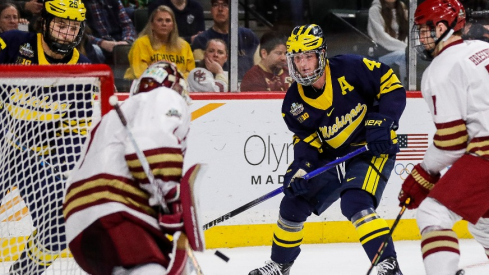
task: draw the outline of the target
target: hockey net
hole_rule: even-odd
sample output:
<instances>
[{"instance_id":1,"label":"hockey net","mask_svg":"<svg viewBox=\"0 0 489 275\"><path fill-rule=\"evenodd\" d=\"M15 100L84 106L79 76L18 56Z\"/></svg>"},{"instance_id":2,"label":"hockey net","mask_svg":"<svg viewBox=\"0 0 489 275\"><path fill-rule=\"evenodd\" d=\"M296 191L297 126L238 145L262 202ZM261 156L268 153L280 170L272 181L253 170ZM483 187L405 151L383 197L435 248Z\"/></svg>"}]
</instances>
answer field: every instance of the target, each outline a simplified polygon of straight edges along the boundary
<instances>
[{"instance_id":1,"label":"hockey net","mask_svg":"<svg viewBox=\"0 0 489 275\"><path fill-rule=\"evenodd\" d=\"M113 94L114 84L112 73L107 65L70 65L30 66L7 65L0 67L0 240L0 274L7 274L13 264L24 267L18 274L84 274L70 255L66 242L61 208L66 178L78 159L84 142L96 119L111 109L107 99ZM31 266L49 266L50 261L54 263L43 273ZM31 261L37 261L37 265L32 265Z\"/></svg>"}]
</instances>

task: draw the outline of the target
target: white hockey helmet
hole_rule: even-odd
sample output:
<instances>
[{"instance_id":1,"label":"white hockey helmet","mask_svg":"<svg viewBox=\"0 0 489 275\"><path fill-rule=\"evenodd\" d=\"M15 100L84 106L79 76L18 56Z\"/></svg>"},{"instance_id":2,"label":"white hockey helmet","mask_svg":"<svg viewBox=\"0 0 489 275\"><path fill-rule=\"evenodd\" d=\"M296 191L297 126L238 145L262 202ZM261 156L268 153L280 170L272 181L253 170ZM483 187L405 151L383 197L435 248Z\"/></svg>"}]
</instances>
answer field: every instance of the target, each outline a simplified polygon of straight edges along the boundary
<instances>
[{"instance_id":1,"label":"white hockey helmet","mask_svg":"<svg viewBox=\"0 0 489 275\"><path fill-rule=\"evenodd\" d=\"M189 92L228 92L227 84L219 80L215 80L211 72L204 68L194 68L189 74L187 79L189 87Z\"/></svg>"},{"instance_id":2,"label":"white hockey helmet","mask_svg":"<svg viewBox=\"0 0 489 275\"><path fill-rule=\"evenodd\" d=\"M172 63L165 61L159 61L149 66L138 79L133 81L130 90L130 94L131 96L135 95L139 93L148 92L156 88L161 87L166 87L176 91L190 104L190 98L188 94L187 88L187 84L184 77L182 73L178 71L177 67Z\"/></svg>"}]
</instances>

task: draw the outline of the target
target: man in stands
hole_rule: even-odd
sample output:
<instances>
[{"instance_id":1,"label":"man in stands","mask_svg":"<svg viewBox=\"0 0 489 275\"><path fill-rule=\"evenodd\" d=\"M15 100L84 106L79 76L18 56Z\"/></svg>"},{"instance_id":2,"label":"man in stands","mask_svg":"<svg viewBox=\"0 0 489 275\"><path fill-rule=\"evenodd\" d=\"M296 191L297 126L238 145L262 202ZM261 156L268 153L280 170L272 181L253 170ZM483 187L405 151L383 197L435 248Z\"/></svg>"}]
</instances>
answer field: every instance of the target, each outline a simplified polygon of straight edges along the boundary
<instances>
[{"instance_id":1,"label":"man in stands","mask_svg":"<svg viewBox=\"0 0 489 275\"><path fill-rule=\"evenodd\" d=\"M460 252L457 234L453 230L454 223L462 219L468 221L468 228L474 237L485 249L485 254L489 257L489 97L487 90L489 83L489 43L477 40L463 40L461 36L466 22L465 9L458 0L426 0L417 7L414 16L414 26L411 39L415 48L421 53L433 59L431 63L423 74L421 84L421 92L430 109L436 132L433 138L433 143L427 150L422 162L414 166L410 174L403 183L399 198L401 205L410 199L407 209L417 209L417 223L422 237L421 248L426 275L460 275L465 274L463 270L459 270ZM440 174L449 166L445 174Z\"/></svg>"},{"instance_id":2,"label":"man in stands","mask_svg":"<svg viewBox=\"0 0 489 275\"><path fill-rule=\"evenodd\" d=\"M116 45L130 45L136 40L136 31L133 24L125 10L124 6L120 0L84 0L87 8L87 25L91 28L92 34L88 36L89 41L96 46L97 54L100 60L105 60L106 64L113 64L113 50Z\"/></svg>"},{"instance_id":3,"label":"man in stands","mask_svg":"<svg viewBox=\"0 0 489 275\"><path fill-rule=\"evenodd\" d=\"M260 41L260 53L261 59L260 63L254 66L245 74L241 83L241 91L287 91L293 81L293 79L289 75L286 58L286 37L280 33L274 32L268 32L263 35Z\"/></svg>"},{"instance_id":4,"label":"man in stands","mask_svg":"<svg viewBox=\"0 0 489 275\"><path fill-rule=\"evenodd\" d=\"M45 65L50 64L59 64L64 63L68 64L85 63L90 63L89 59L78 52L75 48L80 42L83 36L85 21L85 14L86 10L83 3L79 0L72 1L64 0L49 0L45 2L44 7L40 21L40 28L37 33L26 32L15 30L0 34L0 64L22 64L26 65L35 64Z\"/></svg>"},{"instance_id":5,"label":"man in stands","mask_svg":"<svg viewBox=\"0 0 489 275\"><path fill-rule=\"evenodd\" d=\"M68 181L64 209L69 247L77 263L87 272L94 275L129 274L161 275L166 274L182 274L178 271L184 264L187 251L178 249L174 255L175 241L185 233L192 249L203 251L202 227L192 223L199 218L190 213L189 209L192 199L189 200L189 173L193 173L192 167L183 177L182 173L190 122L189 99L186 89L186 83L176 66L164 60L151 65L132 86L131 95L120 107L130 129L132 137L126 132L120 118L114 110L105 115L95 127L88 142L89 146L82 156L82 161L72 172ZM161 198L166 202L170 212L161 211L162 207ZM144 161L139 159L136 153L140 150L146 157ZM170 241L164 234L173 234L174 242ZM153 177L143 169L146 163ZM136 149L131 139L140 147Z\"/></svg>"},{"instance_id":6,"label":"man in stands","mask_svg":"<svg viewBox=\"0 0 489 275\"><path fill-rule=\"evenodd\" d=\"M195 60L203 60L203 52L207 44L210 39L217 38L227 42L229 37L229 4L228 0L211 0L212 7L211 8L211 12L214 23L212 27L198 35L194 40L191 46L194 52L194 56ZM258 39L252 30L246 28L238 27L238 78L242 79L245 73L254 65L253 61L253 57L259 43Z\"/></svg>"}]
</instances>

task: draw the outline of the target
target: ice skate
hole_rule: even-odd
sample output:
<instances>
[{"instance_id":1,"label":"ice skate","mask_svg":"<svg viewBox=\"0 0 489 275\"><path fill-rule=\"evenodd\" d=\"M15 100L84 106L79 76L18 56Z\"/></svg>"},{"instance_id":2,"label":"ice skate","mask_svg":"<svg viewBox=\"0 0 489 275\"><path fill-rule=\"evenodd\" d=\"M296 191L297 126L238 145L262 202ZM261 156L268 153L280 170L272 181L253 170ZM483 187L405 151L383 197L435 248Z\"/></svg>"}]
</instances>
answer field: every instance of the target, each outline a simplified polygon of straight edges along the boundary
<instances>
[{"instance_id":1,"label":"ice skate","mask_svg":"<svg viewBox=\"0 0 489 275\"><path fill-rule=\"evenodd\" d=\"M458 270L455 275L464 275L465 273L466 272L462 269L460 270Z\"/></svg>"},{"instance_id":2,"label":"ice skate","mask_svg":"<svg viewBox=\"0 0 489 275\"><path fill-rule=\"evenodd\" d=\"M289 275L290 269L293 263L293 262L288 263L284 264L280 264L273 261L267 261L265 266L263 267L252 270L248 275Z\"/></svg>"},{"instance_id":3,"label":"ice skate","mask_svg":"<svg viewBox=\"0 0 489 275\"><path fill-rule=\"evenodd\" d=\"M378 275L403 275L399 267L399 265L396 258L392 257L385 259L382 262L378 263L377 267Z\"/></svg>"}]
</instances>

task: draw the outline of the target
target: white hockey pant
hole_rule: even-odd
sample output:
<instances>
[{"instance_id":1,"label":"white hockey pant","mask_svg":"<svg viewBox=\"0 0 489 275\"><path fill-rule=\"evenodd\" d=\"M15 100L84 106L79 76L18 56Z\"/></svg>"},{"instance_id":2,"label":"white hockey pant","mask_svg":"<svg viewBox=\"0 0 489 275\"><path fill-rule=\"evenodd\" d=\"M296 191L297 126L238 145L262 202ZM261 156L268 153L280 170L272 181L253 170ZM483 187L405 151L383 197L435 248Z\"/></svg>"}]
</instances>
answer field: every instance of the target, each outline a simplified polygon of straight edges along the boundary
<instances>
[{"instance_id":1,"label":"white hockey pant","mask_svg":"<svg viewBox=\"0 0 489 275\"><path fill-rule=\"evenodd\" d=\"M430 232L445 230L451 230L456 222L462 219L462 217L453 212L434 199L427 197L421 204L417 212L417 222L422 236L426 236ZM443 251L429 255L424 260L426 275L454 275L459 268L458 266L460 257L458 253ZM480 218L476 224L468 223L468 228L470 232L474 237L485 249L485 253L489 258L489 218Z\"/></svg>"}]
</instances>

